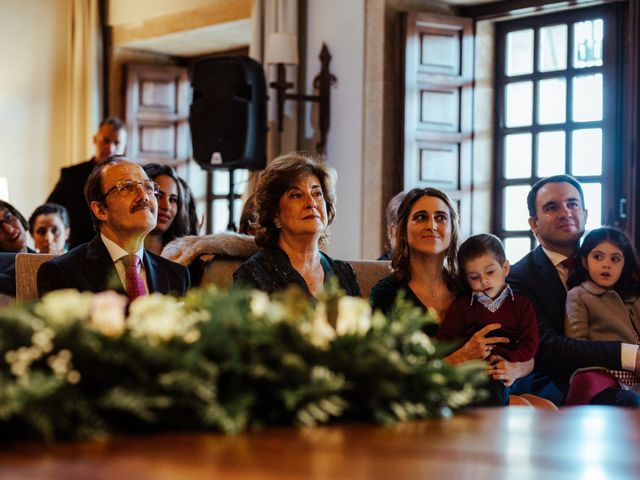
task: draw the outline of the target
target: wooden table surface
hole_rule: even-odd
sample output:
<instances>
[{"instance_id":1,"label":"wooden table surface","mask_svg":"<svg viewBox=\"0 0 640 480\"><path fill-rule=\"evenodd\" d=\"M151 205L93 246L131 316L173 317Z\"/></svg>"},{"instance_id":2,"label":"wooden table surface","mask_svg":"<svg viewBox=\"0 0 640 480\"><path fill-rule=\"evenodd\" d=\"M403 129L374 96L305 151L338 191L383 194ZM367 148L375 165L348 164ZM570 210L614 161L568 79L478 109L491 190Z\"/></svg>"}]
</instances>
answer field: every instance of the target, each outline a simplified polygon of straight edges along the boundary
<instances>
[{"instance_id":1,"label":"wooden table surface","mask_svg":"<svg viewBox=\"0 0 640 480\"><path fill-rule=\"evenodd\" d=\"M274 428L233 436L213 434L171 434L117 438L106 441L78 443L62 443L49 446L27 443L0 446L0 480L46 479L77 480L94 479L116 480L125 479L189 480L222 479L455 479L567 479L600 480L640 478L640 412L612 407L580 407L563 409L559 412L537 411L523 407L475 410L447 419L416 422L387 427L364 424L352 424L315 428Z\"/></svg>"}]
</instances>

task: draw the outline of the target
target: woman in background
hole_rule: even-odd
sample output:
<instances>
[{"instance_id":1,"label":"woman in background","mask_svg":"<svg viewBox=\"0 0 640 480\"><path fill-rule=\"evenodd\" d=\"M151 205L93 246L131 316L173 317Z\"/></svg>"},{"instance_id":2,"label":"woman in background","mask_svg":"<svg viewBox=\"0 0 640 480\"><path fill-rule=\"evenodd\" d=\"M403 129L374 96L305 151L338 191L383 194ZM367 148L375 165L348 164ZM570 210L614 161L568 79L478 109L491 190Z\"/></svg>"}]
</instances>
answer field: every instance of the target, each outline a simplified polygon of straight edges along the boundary
<instances>
[{"instance_id":1,"label":"woman in background","mask_svg":"<svg viewBox=\"0 0 640 480\"><path fill-rule=\"evenodd\" d=\"M254 196L255 232L255 241L262 249L242 264L234 274L234 284L252 287L269 293L296 285L309 295L316 297L331 277L336 277L341 287L348 295L359 296L360 290L352 266L346 262L334 260L319 250L327 240L327 228L335 216L335 171L323 163L306 154L293 152L275 159L260 175Z\"/></svg>"},{"instance_id":2,"label":"woman in background","mask_svg":"<svg viewBox=\"0 0 640 480\"><path fill-rule=\"evenodd\" d=\"M61 254L67 250L70 233L68 212L65 207L55 203L45 203L35 209L28 221L29 231L35 243L36 253Z\"/></svg>"},{"instance_id":3,"label":"woman in background","mask_svg":"<svg viewBox=\"0 0 640 480\"><path fill-rule=\"evenodd\" d=\"M24 252L31 251L27 246L27 240L26 231L28 228L28 223L22 214L10 204L7 202L0 200L0 252Z\"/></svg>"},{"instance_id":4,"label":"woman in background","mask_svg":"<svg viewBox=\"0 0 640 480\"><path fill-rule=\"evenodd\" d=\"M145 237L145 248L153 253L160 255L165 245L175 239L189 234L189 220L184 205L184 194L179 178L173 169L169 166L152 163L143 167L148 177L159 185L157 221L156 228Z\"/></svg>"}]
</instances>

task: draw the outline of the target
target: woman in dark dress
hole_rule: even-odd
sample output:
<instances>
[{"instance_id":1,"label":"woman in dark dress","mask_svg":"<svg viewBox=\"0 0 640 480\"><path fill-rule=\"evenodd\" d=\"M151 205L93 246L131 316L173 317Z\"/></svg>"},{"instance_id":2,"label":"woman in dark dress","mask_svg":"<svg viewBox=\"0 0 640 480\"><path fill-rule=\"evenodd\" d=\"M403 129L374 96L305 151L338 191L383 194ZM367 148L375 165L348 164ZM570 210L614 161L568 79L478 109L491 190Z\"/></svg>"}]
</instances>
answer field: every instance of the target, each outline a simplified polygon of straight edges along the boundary
<instances>
[{"instance_id":1,"label":"woman in dark dress","mask_svg":"<svg viewBox=\"0 0 640 480\"><path fill-rule=\"evenodd\" d=\"M348 295L359 296L360 290L352 266L346 262L332 259L320 250L327 240L327 228L335 216L335 171L322 162L302 153L290 153L274 160L260 175L254 196L255 234L256 244L263 248L242 264L234 274L234 285L249 286L269 293L296 285L309 295L317 297L331 277L336 277L341 287Z\"/></svg>"}]
</instances>

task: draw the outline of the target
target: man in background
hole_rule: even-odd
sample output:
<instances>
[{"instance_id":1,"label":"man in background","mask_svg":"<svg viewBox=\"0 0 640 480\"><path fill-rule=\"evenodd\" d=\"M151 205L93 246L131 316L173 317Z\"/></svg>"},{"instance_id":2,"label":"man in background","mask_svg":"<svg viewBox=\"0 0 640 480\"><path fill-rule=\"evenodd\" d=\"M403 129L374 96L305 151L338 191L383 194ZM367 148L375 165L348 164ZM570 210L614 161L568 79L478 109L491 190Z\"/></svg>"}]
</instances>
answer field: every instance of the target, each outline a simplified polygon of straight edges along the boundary
<instances>
[{"instance_id":1,"label":"man in background","mask_svg":"<svg viewBox=\"0 0 640 480\"><path fill-rule=\"evenodd\" d=\"M93 139L95 146L95 155L90 160L62 169L60 178L46 201L59 204L65 207L69 214L70 228L69 249L88 242L94 237L95 233L92 223L92 217L84 197L84 185L93 169L113 155L121 155L125 152L127 137L124 121L116 117L108 117L101 122Z\"/></svg>"}]
</instances>

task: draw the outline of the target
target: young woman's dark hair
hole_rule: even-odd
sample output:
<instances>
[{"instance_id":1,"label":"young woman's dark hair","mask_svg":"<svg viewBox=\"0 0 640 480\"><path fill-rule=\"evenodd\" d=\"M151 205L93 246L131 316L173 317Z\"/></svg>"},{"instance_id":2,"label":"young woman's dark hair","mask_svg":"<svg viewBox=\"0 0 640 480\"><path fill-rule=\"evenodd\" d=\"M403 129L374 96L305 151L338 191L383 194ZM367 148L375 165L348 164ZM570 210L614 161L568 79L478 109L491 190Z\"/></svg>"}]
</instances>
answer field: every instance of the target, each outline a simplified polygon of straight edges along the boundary
<instances>
[{"instance_id":1,"label":"young woman's dark hair","mask_svg":"<svg viewBox=\"0 0 640 480\"><path fill-rule=\"evenodd\" d=\"M600 227L589 232L584 239L580 248L579 253L580 260L577 264L574 272L568 280L567 285L569 289L579 285L589 278L588 273L583 264L586 260L591 251L601 243L607 241L615 245L621 250L624 257L624 265L619 280L612 288L618 292L623 299L640 295L640 268L636 254L632 245L625 233L614 227Z\"/></svg>"},{"instance_id":2,"label":"young woman's dark hair","mask_svg":"<svg viewBox=\"0 0 640 480\"><path fill-rule=\"evenodd\" d=\"M162 235L162 242L163 246L175 239L189 234L190 225L184 199L185 197L184 190L181 182L174 169L169 166L153 163L142 166L150 180L155 180L159 177L164 175L172 179L175 183L178 194L177 203L177 212L170 226Z\"/></svg>"}]
</instances>

